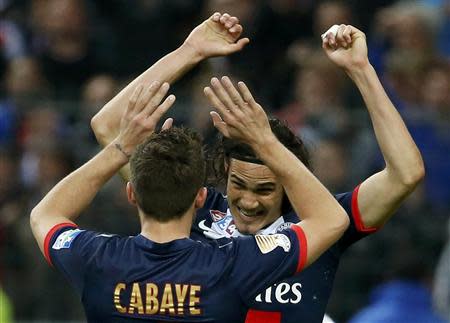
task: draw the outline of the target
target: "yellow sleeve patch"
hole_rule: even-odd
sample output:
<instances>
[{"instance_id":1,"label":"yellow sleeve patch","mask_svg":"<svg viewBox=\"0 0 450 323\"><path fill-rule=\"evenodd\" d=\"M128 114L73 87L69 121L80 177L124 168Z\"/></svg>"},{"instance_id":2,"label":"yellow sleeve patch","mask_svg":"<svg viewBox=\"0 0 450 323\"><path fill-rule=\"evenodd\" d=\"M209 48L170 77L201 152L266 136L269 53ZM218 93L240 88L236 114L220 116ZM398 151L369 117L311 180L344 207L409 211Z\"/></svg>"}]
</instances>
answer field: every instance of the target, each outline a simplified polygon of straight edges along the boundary
<instances>
[{"instance_id":1,"label":"yellow sleeve patch","mask_svg":"<svg viewBox=\"0 0 450 323\"><path fill-rule=\"evenodd\" d=\"M282 247L283 248L285 252L290 252L289 251L291 247L291 243L289 239L286 235L282 234L272 234L270 235L256 235L255 237L258 247L263 254L266 254L272 251L276 248L278 247Z\"/></svg>"}]
</instances>

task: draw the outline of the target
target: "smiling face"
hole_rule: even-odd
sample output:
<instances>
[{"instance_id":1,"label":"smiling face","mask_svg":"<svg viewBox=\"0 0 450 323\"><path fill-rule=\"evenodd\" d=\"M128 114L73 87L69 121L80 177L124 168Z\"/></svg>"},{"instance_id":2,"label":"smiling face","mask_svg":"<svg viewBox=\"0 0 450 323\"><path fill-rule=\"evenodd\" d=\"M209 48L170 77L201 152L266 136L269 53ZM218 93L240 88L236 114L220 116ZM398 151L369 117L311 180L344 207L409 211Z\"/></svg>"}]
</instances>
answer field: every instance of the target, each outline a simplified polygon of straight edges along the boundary
<instances>
[{"instance_id":1,"label":"smiling face","mask_svg":"<svg viewBox=\"0 0 450 323\"><path fill-rule=\"evenodd\" d=\"M229 164L227 186L227 196L230 210L237 228L242 234L255 234L261 229L273 223L281 214L281 209L284 193L282 185L278 182L275 175L267 166L243 161L235 159L231 159Z\"/></svg>"}]
</instances>

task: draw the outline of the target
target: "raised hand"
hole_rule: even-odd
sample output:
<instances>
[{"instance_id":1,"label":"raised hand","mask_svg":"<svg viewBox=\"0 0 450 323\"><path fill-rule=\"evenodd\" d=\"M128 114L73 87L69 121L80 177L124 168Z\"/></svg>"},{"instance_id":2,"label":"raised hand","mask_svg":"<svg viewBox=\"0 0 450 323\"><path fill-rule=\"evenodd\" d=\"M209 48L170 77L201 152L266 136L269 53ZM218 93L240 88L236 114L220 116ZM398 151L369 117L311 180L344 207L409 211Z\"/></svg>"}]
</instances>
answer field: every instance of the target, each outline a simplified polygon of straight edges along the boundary
<instances>
[{"instance_id":1,"label":"raised hand","mask_svg":"<svg viewBox=\"0 0 450 323\"><path fill-rule=\"evenodd\" d=\"M217 111L210 112L214 125L224 136L245 142L251 146L264 144L268 138L273 138L273 134L270 127L266 113L261 106L254 99L251 93L244 82L237 82L238 90L228 77L224 76L220 80L216 78L211 78L211 87L205 87L204 92L206 96Z\"/></svg>"},{"instance_id":2,"label":"raised hand","mask_svg":"<svg viewBox=\"0 0 450 323\"><path fill-rule=\"evenodd\" d=\"M333 25L329 30L322 34L322 46L328 56L334 63L348 71L355 69L362 68L369 64L368 57L366 39L365 34L358 29L350 25Z\"/></svg>"},{"instance_id":3,"label":"raised hand","mask_svg":"<svg viewBox=\"0 0 450 323\"><path fill-rule=\"evenodd\" d=\"M249 42L248 38L240 38L243 28L239 23L239 19L226 13L223 14L216 12L208 19L194 29L187 38L184 44L193 48L198 55L203 59L210 57L226 55L239 51Z\"/></svg>"},{"instance_id":4,"label":"raised hand","mask_svg":"<svg viewBox=\"0 0 450 323\"><path fill-rule=\"evenodd\" d=\"M175 95L169 95L161 104L161 102L166 95L170 87L168 83L161 84L155 80L149 87L144 87L142 84L137 87L129 100L128 106L123 115L120 124L120 131L115 141L115 146L126 155L131 156L137 146L147 138L155 129L157 124L161 118L173 104L175 101ZM163 124L162 130L170 128L173 121L170 117Z\"/></svg>"}]
</instances>

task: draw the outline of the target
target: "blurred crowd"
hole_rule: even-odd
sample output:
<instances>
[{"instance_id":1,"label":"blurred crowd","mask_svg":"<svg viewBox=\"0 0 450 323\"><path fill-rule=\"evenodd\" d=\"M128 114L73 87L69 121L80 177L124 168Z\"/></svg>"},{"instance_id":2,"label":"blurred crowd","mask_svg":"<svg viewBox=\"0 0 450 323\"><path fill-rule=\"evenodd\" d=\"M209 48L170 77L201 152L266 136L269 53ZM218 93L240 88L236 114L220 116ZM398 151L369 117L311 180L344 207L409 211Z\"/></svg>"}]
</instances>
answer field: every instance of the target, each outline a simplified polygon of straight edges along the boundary
<instances>
[{"instance_id":1,"label":"blurred crowd","mask_svg":"<svg viewBox=\"0 0 450 323\"><path fill-rule=\"evenodd\" d=\"M376 298L381 287L398 280L421 284L431 294L436 266L447 237L446 225L450 214L450 57L450 0L397 1L226 0L0 0L0 313L10 313L17 321L46 320L84 320L81 304L64 279L47 265L32 236L29 226L29 212L53 185L100 149L89 126L92 116L127 83L161 57L178 46L195 26L216 11L227 12L240 18L245 34L252 41L243 51L230 57L209 59L173 86L177 101L170 114L177 124L189 125L201 130L208 144L215 135L202 89L212 76L230 75L233 79L246 81L257 99L269 113L285 120L307 144L312 155L314 172L331 191L337 193L351 190L363 180L384 166L364 104L357 90L345 74L330 63L322 51L320 35L335 23L351 24L366 32L369 48L369 56L389 95L403 117L425 160L427 178L381 231L350 248L342 260L328 312L338 322L345 322ZM95 230L131 235L139 233L138 220L127 201L123 182L116 177L96 198L93 204L80 218L80 225ZM450 255L439 270L450 277ZM441 287L450 299L450 284L448 278ZM448 303L437 308L450 308Z\"/></svg>"}]
</instances>

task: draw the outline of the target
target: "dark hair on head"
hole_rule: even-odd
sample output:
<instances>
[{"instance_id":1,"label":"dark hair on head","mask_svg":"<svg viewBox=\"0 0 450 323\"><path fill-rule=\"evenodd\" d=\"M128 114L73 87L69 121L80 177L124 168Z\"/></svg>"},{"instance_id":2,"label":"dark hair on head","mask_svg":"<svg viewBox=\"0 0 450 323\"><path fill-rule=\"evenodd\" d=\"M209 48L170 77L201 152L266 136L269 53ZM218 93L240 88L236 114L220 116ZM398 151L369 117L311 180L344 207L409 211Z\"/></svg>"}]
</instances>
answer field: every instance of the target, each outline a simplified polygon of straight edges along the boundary
<instances>
[{"instance_id":1,"label":"dark hair on head","mask_svg":"<svg viewBox=\"0 0 450 323\"><path fill-rule=\"evenodd\" d=\"M159 133L153 133L145 142L138 146L130 160L131 176L131 183L133 187L138 205L145 214L161 222L166 222L182 216L192 204L199 190L204 184L206 173L206 163L203 148L202 140L198 133L191 129L173 127Z\"/></svg>"},{"instance_id":2,"label":"dark hair on head","mask_svg":"<svg viewBox=\"0 0 450 323\"><path fill-rule=\"evenodd\" d=\"M220 133L216 142L208 152L208 183L217 186L222 186L226 184L228 173L225 163L229 164L230 158L261 164L263 164L256 155L250 146L246 144L223 136ZM310 158L309 153L305 145L301 139L295 135L286 122L280 120L272 117L269 122L272 131L281 143L287 148L309 169L311 169ZM292 209L285 193L283 200L282 209L283 213L287 212Z\"/></svg>"}]
</instances>

